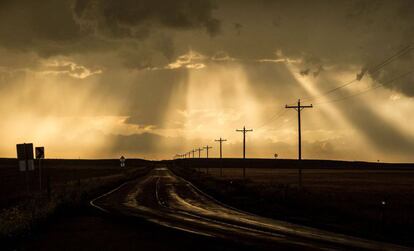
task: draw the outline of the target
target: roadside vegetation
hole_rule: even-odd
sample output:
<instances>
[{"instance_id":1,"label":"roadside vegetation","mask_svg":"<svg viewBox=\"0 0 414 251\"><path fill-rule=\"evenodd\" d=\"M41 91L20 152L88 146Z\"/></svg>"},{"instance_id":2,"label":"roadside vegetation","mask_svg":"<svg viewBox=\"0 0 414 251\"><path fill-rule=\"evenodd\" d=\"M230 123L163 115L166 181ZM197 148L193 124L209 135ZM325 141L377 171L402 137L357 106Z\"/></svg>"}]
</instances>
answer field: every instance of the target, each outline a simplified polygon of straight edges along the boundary
<instances>
[{"instance_id":1,"label":"roadside vegetation","mask_svg":"<svg viewBox=\"0 0 414 251\"><path fill-rule=\"evenodd\" d=\"M8 242L28 234L41 223L45 221L57 212L62 212L79 209L84 206L89 200L127 180L133 179L139 176L145 175L150 169L150 163L142 161L124 169L120 169L117 162L111 161L104 163L98 161L78 162L60 160L50 162L43 172L44 179L42 189L39 188L38 177L35 173L30 173L34 177L29 177L31 181L26 188L24 182L21 182L22 178L20 173L15 173L16 169L12 161L0 161L0 171L3 175L8 174L8 183L4 182L0 186L2 190L2 196L0 200L0 241ZM12 165L7 165L4 163L12 163Z\"/></svg>"},{"instance_id":2,"label":"roadside vegetation","mask_svg":"<svg viewBox=\"0 0 414 251\"><path fill-rule=\"evenodd\" d=\"M227 204L249 212L268 217L330 230L360 237L398 243L413 246L414 242L414 183L414 170L349 169L345 168L339 169L303 169L303 179L302 188L298 183L298 174L297 169L286 166L282 168L263 168L249 164L246 170L246 178L242 176L242 168L224 167L222 173L217 166L210 165L206 162L197 165L197 161L191 162L176 161L171 163L172 169L208 194Z\"/></svg>"}]
</instances>

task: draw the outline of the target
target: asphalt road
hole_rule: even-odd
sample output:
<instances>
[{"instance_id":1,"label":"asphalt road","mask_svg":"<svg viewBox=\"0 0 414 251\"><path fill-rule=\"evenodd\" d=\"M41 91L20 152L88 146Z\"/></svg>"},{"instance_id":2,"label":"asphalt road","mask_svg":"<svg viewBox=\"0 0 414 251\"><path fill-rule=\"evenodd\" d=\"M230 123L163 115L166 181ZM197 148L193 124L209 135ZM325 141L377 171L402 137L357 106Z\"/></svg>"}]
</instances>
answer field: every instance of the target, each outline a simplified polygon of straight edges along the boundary
<instances>
[{"instance_id":1,"label":"asphalt road","mask_svg":"<svg viewBox=\"0 0 414 251\"><path fill-rule=\"evenodd\" d=\"M367 240L289 223L262 217L241 211L221 203L205 194L189 182L177 176L165 167L160 166L154 169L146 176L136 181L129 182L91 201L91 205L108 214L126 215L130 217L136 217L169 228L208 238L228 240L243 245L253 246L262 249L271 249L276 248L280 249L315 250L408 250L410 249L390 244Z\"/></svg>"}]
</instances>

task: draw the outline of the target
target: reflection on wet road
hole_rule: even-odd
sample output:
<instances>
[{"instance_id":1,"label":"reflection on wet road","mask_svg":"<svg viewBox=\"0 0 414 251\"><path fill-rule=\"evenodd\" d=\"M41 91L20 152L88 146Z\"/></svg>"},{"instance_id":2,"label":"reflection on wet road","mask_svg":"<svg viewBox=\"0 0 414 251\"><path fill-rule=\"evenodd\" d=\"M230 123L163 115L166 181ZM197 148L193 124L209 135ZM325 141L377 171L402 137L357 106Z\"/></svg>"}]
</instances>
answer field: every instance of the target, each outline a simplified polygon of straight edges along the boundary
<instances>
[{"instance_id":1,"label":"reflection on wet road","mask_svg":"<svg viewBox=\"0 0 414 251\"><path fill-rule=\"evenodd\" d=\"M249 243L259 243L266 246L276 246L281 245L295 247L300 249L345 250L365 249L370 250L405 250L405 248L389 244L371 241L325 231L262 217L244 212L225 205L208 196L199 190L189 182L175 175L166 168L161 167L153 169L146 177L137 181L128 183L102 196L91 202L96 207L107 212L116 211L120 213L142 217L152 222L173 228L202 235L222 238Z\"/></svg>"}]
</instances>

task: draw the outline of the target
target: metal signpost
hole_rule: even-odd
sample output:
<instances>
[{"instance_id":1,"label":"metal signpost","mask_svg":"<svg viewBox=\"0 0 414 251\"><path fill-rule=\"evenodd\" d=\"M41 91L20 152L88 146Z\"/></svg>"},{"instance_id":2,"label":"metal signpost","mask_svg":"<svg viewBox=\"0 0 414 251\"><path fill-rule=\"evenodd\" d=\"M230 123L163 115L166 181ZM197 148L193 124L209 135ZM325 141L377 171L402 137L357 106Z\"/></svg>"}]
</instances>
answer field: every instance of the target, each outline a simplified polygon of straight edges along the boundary
<instances>
[{"instance_id":1,"label":"metal signpost","mask_svg":"<svg viewBox=\"0 0 414 251\"><path fill-rule=\"evenodd\" d=\"M38 159L39 176L39 187L40 193L42 190L42 162L41 160L45 158L45 154L44 147L36 147L35 150L35 154L37 161Z\"/></svg>"}]
</instances>

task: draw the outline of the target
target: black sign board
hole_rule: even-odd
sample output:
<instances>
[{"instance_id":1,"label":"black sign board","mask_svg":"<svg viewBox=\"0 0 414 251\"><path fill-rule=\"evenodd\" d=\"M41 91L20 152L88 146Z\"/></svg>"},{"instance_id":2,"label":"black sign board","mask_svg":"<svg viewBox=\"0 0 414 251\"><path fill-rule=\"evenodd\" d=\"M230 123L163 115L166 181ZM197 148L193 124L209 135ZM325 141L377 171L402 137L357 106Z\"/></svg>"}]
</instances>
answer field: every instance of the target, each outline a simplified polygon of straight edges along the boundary
<instances>
[{"instance_id":1,"label":"black sign board","mask_svg":"<svg viewBox=\"0 0 414 251\"><path fill-rule=\"evenodd\" d=\"M36 159L43 159L45 158L44 147L36 147L35 150Z\"/></svg>"},{"instance_id":2,"label":"black sign board","mask_svg":"<svg viewBox=\"0 0 414 251\"><path fill-rule=\"evenodd\" d=\"M18 144L16 145L17 151L17 156L19 160L33 160L34 157L33 152L33 144L31 143L25 143L23 144Z\"/></svg>"},{"instance_id":3,"label":"black sign board","mask_svg":"<svg viewBox=\"0 0 414 251\"><path fill-rule=\"evenodd\" d=\"M33 149L33 144L31 143L27 143L29 144L23 143L25 144L18 144L16 145L18 161L19 163L19 170L22 171L32 171L34 170Z\"/></svg>"}]
</instances>

